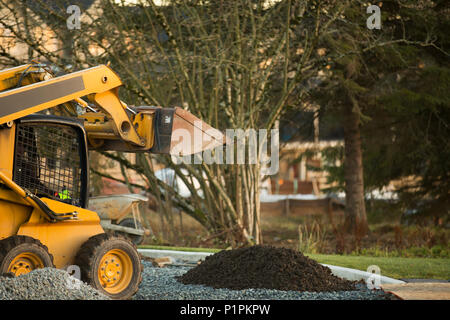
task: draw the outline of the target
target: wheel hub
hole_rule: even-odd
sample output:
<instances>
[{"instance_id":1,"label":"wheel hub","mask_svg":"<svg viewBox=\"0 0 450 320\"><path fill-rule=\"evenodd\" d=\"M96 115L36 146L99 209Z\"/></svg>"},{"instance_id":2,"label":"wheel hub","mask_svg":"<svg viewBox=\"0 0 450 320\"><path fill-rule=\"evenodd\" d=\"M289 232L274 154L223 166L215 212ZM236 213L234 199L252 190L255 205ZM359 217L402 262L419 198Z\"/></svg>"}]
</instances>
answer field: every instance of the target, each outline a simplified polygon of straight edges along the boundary
<instances>
[{"instance_id":1,"label":"wheel hub","mask_svg":"<svg viewBox=\"0 0 450 320\"><path fill-rule=\"evenodd\" d=\"M106 291L110 293L114 293L122 291L130 283L132 274L132 264L130 259L126 253L119 249L115 249L109 251L103 256L99 265L98 276L100 282L103 287Z\"/></svg>"},{"instance_id":2,"label":"wheel hub","mask_svg":"<svg viewBox=\"0 0 450 320\"><path fill-rule=\"evenodd\" d=\"M22 253L15 257L8 268L8 272L12 272L15 276L19 276L30 272L33 270L45 267L42 261L39 257L32 253Z\"/></svg>"}]
</instances>

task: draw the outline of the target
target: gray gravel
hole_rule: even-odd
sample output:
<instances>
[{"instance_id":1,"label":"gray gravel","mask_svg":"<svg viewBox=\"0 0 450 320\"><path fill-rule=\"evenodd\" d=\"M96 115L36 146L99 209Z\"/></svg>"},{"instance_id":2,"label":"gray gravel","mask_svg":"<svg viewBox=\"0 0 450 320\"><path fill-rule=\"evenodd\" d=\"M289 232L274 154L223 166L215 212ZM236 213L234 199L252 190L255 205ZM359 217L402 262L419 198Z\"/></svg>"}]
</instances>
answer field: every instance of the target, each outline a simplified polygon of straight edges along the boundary
<instances>
[{"instance_id":1,"label":"gray gravel","mask_svg":"<svg viewBox=\"0 0 450 320\"><path fill-rule=\"evenodd\" d=\"M143 261L144 268L143 279L138 291L132 299L139 300L376 300L393 299L392 295L387 294L380 290L370 290L364 285L358 285L358 290L342 292L324 292L320 293L309 292L284 291L268 289L250 289L240 290L216 289L200 285L185 285L177 281L176 277L182 275L193 267L187 266L169 266L162 268L155 267L149 262ZM53 268L45 268L32 271L28 274L16 278L0 277L0 300L107 300L110 299L85 283L70 277L66 271Z\"/></svg>"},{"instance_id":2,"label":"gray gravel","mask_svg":"<svg viewBox=\"0 0 450 320\"><path fill-rule=\"evenodd\" d=\"M308 292L286 291L267 289L249 289L241 290L215 289L200 285L185 285L177 281L176 277L181 275L188 271L191 267L181 266L167 266L163 268L154 267L150 262L143 261L144 267L143 280L138 291L132 299L139 300L378 300L393 299L393 295L387 294L380 290L370 290L364 285L358 285L358 290L342 292Z\"/></svg>"},{"instance_id":3,"label":"gray gravel","mask_svg":"<svg viewBox=\"0 0 450 320\"><path fill-rule=\"evenodd\" d=\"M85 283L70 276L66 271L53 268L44 268L35 270L27 274L14 278L0 277L0 300L109 300L109 298Z\"/></svg>"}]
</instances>

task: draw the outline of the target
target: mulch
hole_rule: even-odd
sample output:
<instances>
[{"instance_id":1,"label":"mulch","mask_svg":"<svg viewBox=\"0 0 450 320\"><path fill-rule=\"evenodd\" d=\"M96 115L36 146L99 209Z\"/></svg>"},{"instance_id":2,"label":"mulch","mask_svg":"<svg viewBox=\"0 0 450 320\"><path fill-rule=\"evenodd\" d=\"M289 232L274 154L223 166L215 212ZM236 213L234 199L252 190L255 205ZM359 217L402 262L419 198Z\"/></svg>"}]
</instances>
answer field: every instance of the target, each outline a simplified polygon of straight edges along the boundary
<instances>
[{"instance_id":1,"label":"mulch","mask_svg":"<svg viewBox=\"0 0 450 320\"><path fill-rule=\"evenodd\" d=\"M225 288L239 290L251 288L258 288L314 292L333 291L347 291L356 290L354 282L337 277L332 274L330 269L307 257L298 251L286 248L279 248L271 246L256 245L249 247L230 250L224 250L205 258L203 262L176 279L184 284L197 284L209 286L215 288Z\"/></svg>"}]
</instances>

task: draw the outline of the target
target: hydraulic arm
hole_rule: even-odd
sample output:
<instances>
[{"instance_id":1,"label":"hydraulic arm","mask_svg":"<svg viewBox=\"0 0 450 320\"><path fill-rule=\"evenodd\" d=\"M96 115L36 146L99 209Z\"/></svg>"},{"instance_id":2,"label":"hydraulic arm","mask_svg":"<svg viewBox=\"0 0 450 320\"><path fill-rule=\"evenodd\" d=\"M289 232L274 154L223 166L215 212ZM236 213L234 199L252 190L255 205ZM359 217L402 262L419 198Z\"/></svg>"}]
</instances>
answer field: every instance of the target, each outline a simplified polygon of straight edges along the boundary
<instances>
[{"instance_id":1,"label":"hydraulic arm","mask_svg":"<svg viewBox=\"0 0 450 320\"><path fill-rule=\"evenodd\" d=\"M179 108L137 107L130 107L118 98L118 90L122 83L119 77L109 66L103 65L72 73L59 77L55 77L41 65L30 64L14 68L4 70L0 72L0 125L11 125L13 120L44 110L58 106L64 106L76 113L77 117L83 121L88 136L89 148L94 149L123 151L128 152L149 151L155 153L176 153L182 155L191 154L223 144L224 138L222 134L188 112ZM181 134L176 135L177 141L172 140L172 132L179 129L190 136L186 137ZM194 141L195 130L200 132L201 141Z\"/></svg>"}]
</instances>

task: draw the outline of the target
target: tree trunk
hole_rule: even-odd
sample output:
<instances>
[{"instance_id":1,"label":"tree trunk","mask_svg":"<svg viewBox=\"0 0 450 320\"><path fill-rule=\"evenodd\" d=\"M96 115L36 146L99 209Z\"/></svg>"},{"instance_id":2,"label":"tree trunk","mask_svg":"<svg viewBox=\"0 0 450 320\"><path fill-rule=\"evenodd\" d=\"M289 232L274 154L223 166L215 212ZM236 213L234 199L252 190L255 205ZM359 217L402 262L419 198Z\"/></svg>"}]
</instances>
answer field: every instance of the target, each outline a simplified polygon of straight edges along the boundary
<instances>
[{"instance_id":1,"label":"tree trunk","mask_svg":"<svg viewBox=\"0 0 450 320\"><path fill-rule=\"evenodd\" d=\"M361 141L359 124L360 120L359 114L353 110L352 106L348 105L344 110L345 123L344 124L345 153L344 164L344 173L346 200L345 219L345 227L346 231L353 234L359 239L368 234L368 226L365 207L362 158Z\"/></svg>"}]
</instances>

